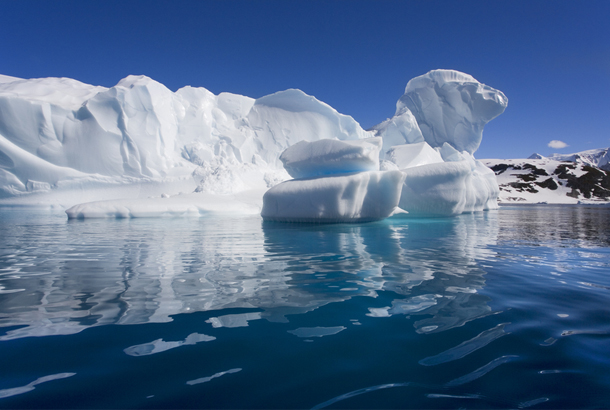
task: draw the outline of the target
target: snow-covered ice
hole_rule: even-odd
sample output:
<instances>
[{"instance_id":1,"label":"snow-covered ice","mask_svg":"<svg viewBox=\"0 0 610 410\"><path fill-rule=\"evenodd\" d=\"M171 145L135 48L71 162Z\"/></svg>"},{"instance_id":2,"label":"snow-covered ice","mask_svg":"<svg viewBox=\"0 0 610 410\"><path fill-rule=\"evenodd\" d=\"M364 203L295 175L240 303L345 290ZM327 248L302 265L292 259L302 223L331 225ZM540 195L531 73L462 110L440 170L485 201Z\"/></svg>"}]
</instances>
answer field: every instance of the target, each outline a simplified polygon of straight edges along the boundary
<instances>
[{"instance_id":1,"label":"snow-covered ice","mask_svg":"<svg viewBox=\"0 0 610 410\"><path fill-rule=\"evenodd\" d=\"M537 153L532 154L528 159L547 159L558 161L568 161L597 167L606 170L610 170L610 148L603 148L599 149L593 149L570 154L552 154L551 156L545 157Z\"/></svg>"},{"instance_id":2,"label":"snow-covered ice","mask_svg":"<svg viewBox=\"0 0 610 410\"><path fill-rule=\"evenodd\" d=\"M500 191L498 199L500 203L509 204L517 203L582 204L609 205L610 195L610 171L594 166L581 160L580 153L576 153L573 161L559 161L550 157L519 159L489 159L482 161L496 173ZM583 156L594 151L602 153L608 149L585 151ZM603 154L596 157L602 159Z\"/></svg>"},{"instance_id":3,"label":"snow-covered ice","mask_svg":"<svg viewBox=\"0 0 610 410\"><path fill-rule=\"evenodd\" d=\"M71 218L198 215L210 212L261 212L265 191L292 178L324 177L333 179L290 181L271 191L270 198L281 192L309 192L327 206L328 214L316 214L315 207L304 211L303 218L342 219L379 219L396 199L411 214L451 215L494 207L497 186L472 155L480 143L484 125L504 110L508 101L502 93L480 83L467 74L449 70L434 70L409 82L393 117L366 131L355 120L302 91L290 89L256 99L229 93L216 95L203 88L186 86L175 92L145 76L128 76L112 88L88 85L68 78L22 79L0 75L0 204L63 206ZM395 194L389 190L398 180L404 181ZM371 200L379 194L375 210ZM323 191L330 198L320 199Z\"/></svg>"}]
</instances>

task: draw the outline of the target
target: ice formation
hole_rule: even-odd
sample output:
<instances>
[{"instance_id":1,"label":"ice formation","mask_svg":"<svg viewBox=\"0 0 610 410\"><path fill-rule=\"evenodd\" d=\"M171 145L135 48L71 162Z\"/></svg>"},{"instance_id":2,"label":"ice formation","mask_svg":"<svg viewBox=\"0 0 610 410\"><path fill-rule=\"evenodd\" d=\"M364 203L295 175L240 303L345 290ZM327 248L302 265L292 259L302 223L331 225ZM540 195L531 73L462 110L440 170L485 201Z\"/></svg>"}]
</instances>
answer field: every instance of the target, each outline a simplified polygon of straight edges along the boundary
<instances>
[{"instance_id":1,"label":"ice formation","mask_svg":"<svg viewBox=\"0 0 610 410\"><path fill-rule=\"evenodd\" d=\"M497 209L498 188L494 173L482 163L471 158L463 160L423 165L405 170L406 178L402 188L402 192L399 204L400 208L414 215L427 216L447 216L482 210Z\"/></svg>"},{"instance_id":2,"label":"ice formation","mask_svg":"<svg viewBox=\"0 0 610 410\"><path fill-rule=\"evenodd\" d=\"M433 147L441 147L446 141L459 151L466 151L471 154L477 150L481 142L484 125L502 113L507 106L508 100L502 92L480 83L471 76L454 70L435 70L409 81L406 87L404 95L398 100L395 117L403 116L405 112L410 111L415 118L425 140Z\"/></svg>"},{"instance_id":3,"label":"ice formation","mask_svg":"<svg viewBox=\"0 0 610 410\"><path fill-rule=\"evenodd\" d=\"M311 222L362 222L383 219L389 216L394 212L400 198L400 190L405 175L399 171L366 171L352 174L290 180L277 185L266 192L263 198L263 206L261 214L264 219L270 221Z\"/></svg>"},{"instance_id":4,"label":"ice formation","mask_svg":"<svg viewBox=\"0 0 610 410\"><path fill-rule=\"evenodd\" d=\"M141 198L139 187L130 194L119 188L125 186L138 187L146 184L146 196L158 196L162 193L175 194L195 191L219 194L230 194L251 189L263 190L289 177L280 165L279 154L286 148L300 141L327 138L356 140L371 136L350 117L340 114L329 106L298 90L287 90L255 100L251 98L227 93L216 96L203 88L185 87L174 93L161 84L143 76L129 76L111 88L89 86L72 79L58 78L23 80L4 77L0 87L0 197L12 203L45 202L55 194L61 204L72 205L79 193L86 193L88 199L108 199Z\"/></svg>"},{"instance_id":5,"label":"ice formation","mask_svg":"<svg viewBox=\"0 0 610 410\"><path fill-rule=\"evenodd\" d=\"M352 141L342 141L327 139L311 142L301 141L287 149L280 155L280 159L288 173L294 178L305 178L344 173L370 171L379 170L379 155L382 144L382 139L378 137Z\"/></svg>"},{"instance_id":6,"label":"ice formation","mask_svg":"<svg viewBox=\"0 0 610 410\"><path fill-rule=\"evenodd\" d=\"M291 89L256 99L228 93L215 95L203 88L186 87L174 92L146 76L129 76L110 88L91 86L68 78L22 79L0 75L0 204L80 205L68 211L69 217L199 215L209 212L261 212L263 192L290 178L333 177L333 180L303 180L282 184L281 190L328 192L328 213L321 218L377 218L381 213L372 213L366 190L381 195L378 207L385 210L395 198L400 198L399 206L412 215L447 215L494 208L498 189L493 177L472 155L480 144L483 126L506 108L507 98L500 92L478 82L470 75L448 70L434 70L409 82L393 117L366 131L352 118L299 90ZM404 178L397 195L387 187ZM344 195L357 185L349 202L336 196ZM379 169L400 171L402 178L394 172L379 173ZM270 197L281 191L278 187Z\"/></svg>"},{"instance_id":7,"label":"ice formation","mask_svg":"<svg viewBox=\"0 0 610 410\"><path fill-rule=\"evenodd\" d=\"M480 144L484 125L504 111L508 102L503 93L476 81L472 76L452 70L435 70L409 81L404 94L398 101L395 116L372 128L373 132L384 139L384 149L387 145L386 140L395 145L384 153L384 158L396 164L406 175L402 190L399 207L413 216L428 216L451 215L497 208L498 187L494 174L472 155Z\"/></svg>"}]
</instances>

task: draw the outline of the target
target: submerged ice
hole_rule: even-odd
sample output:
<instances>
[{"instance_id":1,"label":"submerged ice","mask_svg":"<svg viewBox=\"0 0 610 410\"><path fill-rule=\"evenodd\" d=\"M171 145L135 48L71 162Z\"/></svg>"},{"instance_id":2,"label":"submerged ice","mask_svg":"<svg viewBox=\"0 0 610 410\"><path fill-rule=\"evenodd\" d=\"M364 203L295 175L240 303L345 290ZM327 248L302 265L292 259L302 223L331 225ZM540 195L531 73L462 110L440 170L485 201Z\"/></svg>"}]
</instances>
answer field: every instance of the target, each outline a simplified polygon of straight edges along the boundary
<instances>
[{"instance_id":1,"label":"submerged ice","mask_svg":"<svg viewBox=\"0 0 610 410\"><path fill-rule=\"evenodd\" d=\"M215 95L203 88L186 87L174 92L146 76L129 76L110 88L87 85L67 78L21 79L5 76L0 77L0 203L60 205L67 208L79 204L67 213L72 217L153 216L200 214L210 212L261 212L269 219L283 219L281 210L293 202L291 218L330 220L380 219L392 213L396 205L413 215L446 215L495 208L498 190L494 174L472 157L480 143L484 125L504 110L508 99L500 92L482 84L469 75L451 70L434 70L409 82L393 117L366 131L352 118L299 90L286 90L257 99L228 93ZM270 190L263 205L263 193ZM232 204L239 197L239 205Z\"/></svg>"}]
</instances>

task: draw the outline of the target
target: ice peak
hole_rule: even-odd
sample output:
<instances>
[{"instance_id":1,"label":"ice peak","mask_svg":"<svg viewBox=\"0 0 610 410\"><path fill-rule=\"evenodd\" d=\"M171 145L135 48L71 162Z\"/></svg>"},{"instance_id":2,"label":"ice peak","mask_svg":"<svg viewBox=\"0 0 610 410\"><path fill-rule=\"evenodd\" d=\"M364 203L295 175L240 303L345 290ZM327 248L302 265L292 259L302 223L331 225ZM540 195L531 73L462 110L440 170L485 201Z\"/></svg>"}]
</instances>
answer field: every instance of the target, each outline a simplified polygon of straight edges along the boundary
<instances>
[{"instance_id":1,"label":"ice peak","mask_svg":"<svg viewBox=\"0 0 610 410\"><path fill-rule=\"evenodd\" d=\"M526 159L541 159L546 158L540 154L536 153L535 153L531 155Z\"/></svg>"},{"instance_id":2,"label":"ice peak","mask_svg":"<svg viewBox=\"0 0 610 410\"><path fill-rule=\"evenodd\" d=\"M433 147L441 147L446 141L459 151L466 151L472 154L477 150L481 142L484 125L502 113L507 107L508 99L502 92L481 83L468 74L452 70L434 70L410 80L405 89L405 93L397 103L395 116L402 115L408 111L412 113L416 120L425 140Z\"/></svg>"},{"instance_id":3,"label":"ice peak","mask_svg":"<svg viewBox=\"0 0 610 410\"><path fill-rule=\"evenodd\" d=\"M440 88L446 83L454 82L459 83L479 83L475 78L468 74L454 70L444 69L435 69L437 70L432 70L425 74L414 78L409 81L405 89L405 94L409 92L428 85L431 82L437 84Z\"/></svg>"},{"instance_id":4,"label":"ice peak","mask_svg":"<svg viewBox=\"0 0 610 410\"><path fill-rule=\"evenodd\" d=\"M151 78L147 76L143 75L128 75L128 76L120 80L116 86L118 87L133 88L136 86L147 86L151 84L157 84L164 86Z\"/></svg>"},{"instance_id":5,"label":"ice peak","mask_svg":"<svg viewBox=\"0 0 610 410\"><path fill-rule=\"evenodd\" d=\"M14 77L0 74L0 83L7 83L22 80L21 78Z\"/></svg>"},{"instance_id":6,"label":"ice peak","mask_svg":"<svg viewBox=\"0 0 610 410\"><path fill-rule=\"evenodd\" d=\"M313 96L307 94L299 89L288 89L286 90L277 92L257 99L255 103L257 105L264 105L269 107L278 108L288 111L294 112L313 111L311 112L325 113L329 111L336 112L336 110L327 104L320 101Z\"/></svg>"}]
</instances>

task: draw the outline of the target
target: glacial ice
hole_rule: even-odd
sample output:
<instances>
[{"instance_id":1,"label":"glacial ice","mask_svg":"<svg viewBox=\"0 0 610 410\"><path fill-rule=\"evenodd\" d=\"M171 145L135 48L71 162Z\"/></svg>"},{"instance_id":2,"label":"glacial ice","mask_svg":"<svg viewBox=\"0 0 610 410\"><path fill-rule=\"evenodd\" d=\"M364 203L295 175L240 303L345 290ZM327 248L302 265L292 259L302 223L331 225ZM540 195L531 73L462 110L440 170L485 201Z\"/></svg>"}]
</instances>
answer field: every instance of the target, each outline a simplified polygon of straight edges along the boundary
<instances>
[{"instance_id":1,"label":"glacial ice","mask_svg":"<svg viewBox=\"0 0 610 410\"><path fill-rule=\"evenodd\" d=\"M404 174L399 171L367 171L353 174L330 176L306 179L290 180L277 185L264 194L261 215L267 221L315 222L363 222L383 219L391 215L394 211L400 198L400 188L404 179Z\"/></svg>"},{"instance_id":2,"label":"glacial ice","mask_svg":"<svg viewBox=\"0 0 610 410\"><path fill-rule=\"evenodd\" d=\"M435 148L442 146L446 141L459 151L466 151L472 154L477 150L481 142L484 125L502 113L507 106L508 100L502 92L480 83L471 76L454 70L434 70L408 81L404 94L397 103L396 113L394 118L402 116L409 110L415 118L425 141Z\"/></svg>"},{"instance_id":3,"label":"glacial ice","mask_svg":"<svg viewBox=\"0 0 610 410\"><path fill-rule=\"evenodd\" d=\"M264 192L275 186L268 195L280 208L291 201L277 198L279 192L291 193L303 199L302 193L317 198L327 211L320 213L320 208L311 204L302 206L302 219L345 220L378 219L396 204L412 215L448 215L494 208L497 195L496 177L471 156L480 143L484 125L504 110L508 102L503 93L480 83L467 74L449 70L434 70L409 82L393 117L366 131L352 118L300 90L290 89L256 99L229 93L215 95L203 88L185 87L175 92L145 76L129 76L110 88L89 85L67 78L22 79L0 75L0 204L33 204L65 207L70 218L199 215L211 212L261 212ZM270 216L266 205L262 216ZM291 176L302 180L287 181Z\"/></svg>"},{"instance_id":4,"label":"glacial ice","mask_svg":"<svg viewBox=\"0 0 610 410\"><path fill-rule=\"evenodd\" d=\"M493 209L498 208L497 199L499 191L494 172L481 163L472 158L460 161L456 161L428 164L410 168L405 170L406 178L402 188L399 207L413 216L446 216L457 215L462 213Z\"/></svg>"},{"instance_id":5,"label":"glacial ice","mask_svg":"<svg viewBox=\"0 0 610 410\"><path fill-rule=\"evenodd\" d=\"M280 159L288 173L294 178L306 178L343 173L370 171L375 171L379 169L379 154L382 144L382 138L378 137L351 141L344 141L325 139L312 142L301 141L288 148L280 155Z\"/></svg>"},{"instance_id":6,"label":"glacial ice","mask_svg":"<svg viewBox=\"0 0 610 410\"><path fill-rule=\"evenodd\" d=\"M443 162L443 158L439 152L431 147L425 141L416 143L399 145L391 148L386 155L387 159L396 164L399 169L405 169L427 164L430 164Z\"/></svg>"}]
</instances>

